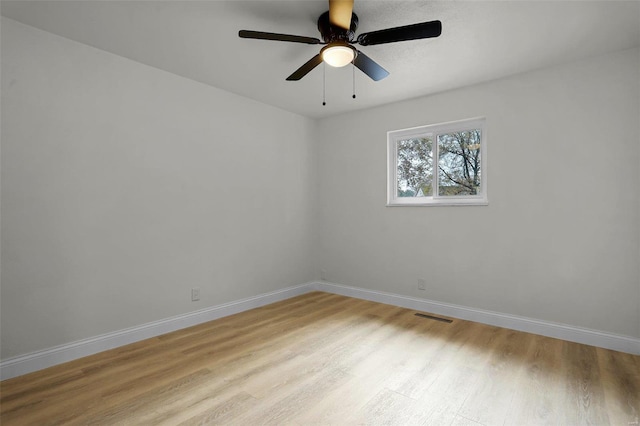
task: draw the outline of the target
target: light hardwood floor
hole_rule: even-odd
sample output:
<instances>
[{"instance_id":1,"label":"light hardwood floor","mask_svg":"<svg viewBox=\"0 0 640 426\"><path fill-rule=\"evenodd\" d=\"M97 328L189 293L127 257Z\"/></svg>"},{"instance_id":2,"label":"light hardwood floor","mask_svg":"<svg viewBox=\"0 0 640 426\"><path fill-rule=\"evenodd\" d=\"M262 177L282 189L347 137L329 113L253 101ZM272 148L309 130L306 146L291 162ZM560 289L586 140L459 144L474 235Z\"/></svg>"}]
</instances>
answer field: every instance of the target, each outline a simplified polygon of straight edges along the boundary
<instances>
[{"instance_id":1,"label":"light hardwood floor","mask_svg":"<svg viewBox=\"0 0 640 426\"><path fill-rule=\"evenodd\" d=\"M640 414L640 357L456 319L450 324L416 316L415 311L336 295L316 292L122 347L0 383L0 424L5 425L84 424L186 425L329 424L531 425L536 424L577 425L637 425Z\"/></svg>"}]
</instances>

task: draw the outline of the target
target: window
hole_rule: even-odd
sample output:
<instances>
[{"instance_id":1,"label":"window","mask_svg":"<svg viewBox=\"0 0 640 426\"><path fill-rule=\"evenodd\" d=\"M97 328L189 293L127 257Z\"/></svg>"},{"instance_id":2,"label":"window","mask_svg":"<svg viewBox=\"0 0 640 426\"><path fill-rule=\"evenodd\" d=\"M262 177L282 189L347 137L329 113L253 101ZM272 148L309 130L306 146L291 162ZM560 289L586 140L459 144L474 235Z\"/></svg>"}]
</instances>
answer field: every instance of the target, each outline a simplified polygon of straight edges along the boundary
<instances>
[{"instance_id":1,"label":"window","mask_svg":"<svg viewBox=\"0 0 640 426\"><path fill-rule=\"evenodd\" d=\"M486 136L484 119L474 119L388 132L388 206L460 205L488 205L486 186Z\"/></svg>"}]
</instances>

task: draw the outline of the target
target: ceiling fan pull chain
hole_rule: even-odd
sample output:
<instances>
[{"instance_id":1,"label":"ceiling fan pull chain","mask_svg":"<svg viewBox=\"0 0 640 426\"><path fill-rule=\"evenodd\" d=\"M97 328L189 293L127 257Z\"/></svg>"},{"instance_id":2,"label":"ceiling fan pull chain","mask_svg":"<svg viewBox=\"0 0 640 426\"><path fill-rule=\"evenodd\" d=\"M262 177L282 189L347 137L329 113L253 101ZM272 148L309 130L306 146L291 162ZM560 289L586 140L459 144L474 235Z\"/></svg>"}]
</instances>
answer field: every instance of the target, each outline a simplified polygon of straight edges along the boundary
<instances>
[{"instance_id":1,"label":"ceiling fan pull chain","mask_svg":"<svg viewBox=\"0 0 640 426\"><path fill-rule=\"evenodd\" d=\"M355 87L355 63L354 65L355 57L353 62L352 60L352 65L353 83L353 93L352 98L354 99L356 98Z\"/></svg>"},{"instance_id":2,"label":"ceiling fan pull chain","mask_svg":"<svg viewBox=\"0 0 640 426\"><path fill-rule=\"evenodd\" d=\"M325 106L326 104L326 65L323 61L323 100L322 105Z\"/></svg>"}]
</instances>

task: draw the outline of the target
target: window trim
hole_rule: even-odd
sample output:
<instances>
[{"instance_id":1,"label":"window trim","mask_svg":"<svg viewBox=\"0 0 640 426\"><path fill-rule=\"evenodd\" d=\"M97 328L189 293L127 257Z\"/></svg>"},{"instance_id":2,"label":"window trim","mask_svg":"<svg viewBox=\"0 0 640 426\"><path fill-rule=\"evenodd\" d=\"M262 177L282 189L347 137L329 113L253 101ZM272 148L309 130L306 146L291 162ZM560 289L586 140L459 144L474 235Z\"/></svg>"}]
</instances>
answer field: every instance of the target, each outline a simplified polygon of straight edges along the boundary
<instances>
[{"instance_id":1,"label":"window trim","mask_svg":"<svg viewBox=\"0 0 640 426\"><path fill-rule=\"evenodd\" d=\"M470 119L434 124L387 132L387 206L451 206L488 205L487 186L487 137L486 120L483 116ZM428 136L432 138L433 154L433 163L437 164L439 150L437 139L438 134L448 133L480 128L481 132L481 144L480 148L481 164L481 171L480 194L476 195L452 196L437 196L437 190L438 176L437 169L433 171L434 195L427 197L397 197L397 143L401 140Z\"/></svg>"}]
</instances>

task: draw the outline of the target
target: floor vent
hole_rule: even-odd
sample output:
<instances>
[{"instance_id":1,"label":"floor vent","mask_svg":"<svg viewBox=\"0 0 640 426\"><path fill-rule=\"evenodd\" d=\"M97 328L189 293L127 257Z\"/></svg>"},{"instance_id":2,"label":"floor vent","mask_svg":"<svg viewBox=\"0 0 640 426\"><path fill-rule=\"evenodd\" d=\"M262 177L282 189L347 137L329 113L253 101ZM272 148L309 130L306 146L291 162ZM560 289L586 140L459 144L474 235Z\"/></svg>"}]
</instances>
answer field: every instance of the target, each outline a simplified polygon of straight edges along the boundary
<instances>
[{"instance_id":1,"label":"floor vent","mask_svg":"<svg viewBox=\"0 0 640 426\"><path fill-rule=\"evenodd\" d=\"M421 317L438 321L443 322L450 323L454 322L452 320L434 316L426 314L420 313L415 313L415 316Z\"/></svg>"}]
</instances>

